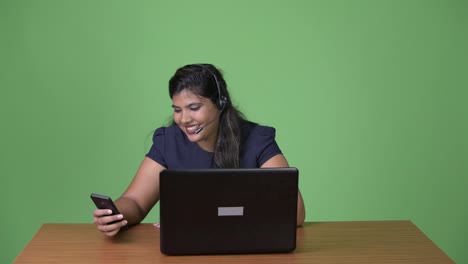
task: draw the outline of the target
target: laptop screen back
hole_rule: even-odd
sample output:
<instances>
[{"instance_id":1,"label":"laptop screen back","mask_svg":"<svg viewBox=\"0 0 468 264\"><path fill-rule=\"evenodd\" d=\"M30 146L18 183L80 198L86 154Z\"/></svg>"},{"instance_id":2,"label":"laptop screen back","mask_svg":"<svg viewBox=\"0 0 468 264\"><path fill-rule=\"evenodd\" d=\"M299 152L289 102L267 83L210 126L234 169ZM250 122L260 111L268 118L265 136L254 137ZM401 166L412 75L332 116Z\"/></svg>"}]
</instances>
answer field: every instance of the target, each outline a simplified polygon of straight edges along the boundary
<instances>
[{"instance_id":1,"label":"laptop screen back","mask_svg":"<svg viewBox=\"0 0 468 264\"><path fill-rule=\"evenodd\" d=\"M160 246L163 253L169 255L227 254L244 253L260 253L289 252L294 250L296 246L296 226L298 182L298 170L294 168L265 168L263 169L207 169L185 170L165 170L161 172L160 179Z\"/></svg>"}]
</instances>

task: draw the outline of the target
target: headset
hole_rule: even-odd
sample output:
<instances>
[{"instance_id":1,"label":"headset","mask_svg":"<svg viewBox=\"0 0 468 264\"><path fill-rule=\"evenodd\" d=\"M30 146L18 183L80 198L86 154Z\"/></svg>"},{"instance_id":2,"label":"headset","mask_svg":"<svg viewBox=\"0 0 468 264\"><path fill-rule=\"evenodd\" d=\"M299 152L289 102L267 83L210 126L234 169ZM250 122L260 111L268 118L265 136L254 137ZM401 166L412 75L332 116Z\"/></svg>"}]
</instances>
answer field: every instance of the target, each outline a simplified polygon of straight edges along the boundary
<instances>
[{"instance_id":1,"label":"headset","mask_svg":"<svg viewBox=\"0 0 468 264\"><path fill-rule=\"evenodd\" d=\"M195 134L199 134L203 129L214 122L219 118L221 114L224 110L226 106L227 102L227 98L221 94L221 91L219 83L217 78L213 71L207 66L203 64L196 64L207 70L210 72L214 79L217 87L218 95L218 99L216 100L216 104L218 108L220 111L217 116L216 119L214 119L209 122L204 126L198 128L195 132Z\"/></svg>"},{"instance_id":2,"label":"headset","mask_svg":"<svg viewBox=\"0 0 468 264\"><path fill-rule=\"evenodd\" d=\"M206 65L202 64L197 64L200 66L210 72L214 79L217 87L218 94L218 98L216 102L217 107L223 111L227 103L227 99L226 97L222 95L219 83L217 78L213 71Z\"/></svg>"}]
</instances>

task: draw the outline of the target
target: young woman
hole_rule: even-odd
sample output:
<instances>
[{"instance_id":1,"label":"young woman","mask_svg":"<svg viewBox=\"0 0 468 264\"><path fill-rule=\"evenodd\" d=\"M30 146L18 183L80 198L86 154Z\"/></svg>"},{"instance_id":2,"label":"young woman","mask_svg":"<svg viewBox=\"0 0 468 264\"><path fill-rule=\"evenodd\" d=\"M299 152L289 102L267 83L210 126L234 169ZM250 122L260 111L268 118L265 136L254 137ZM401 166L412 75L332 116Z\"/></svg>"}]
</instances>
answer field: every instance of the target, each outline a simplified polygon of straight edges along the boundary
<instances>
[{"instance_id":1,"label":"young woman","mask_svg":"<svg viewBox=\"0 0 468 264\"><path fill-rule=\"evenodd\" d=\"M113 236L124 226L140 223L159 200L159 174L163 169L190 168L250 168L289 167L288 163L277 144L275 140L275 132L274 128L259 125L245 119L241 112L233 106L228 92L226 83L220 71L211 64L192 64L179 68L169 82L169 91L174 112L172 126L158 128L155 132L153 138L153 144L140 166L129 187L115 203L121 214L112 216L110 210L102 209L94 209L94 223L101 232L108 236ZM298 192L297 225L302 225L305 218L305 211L302 196ZM117 220L122 220L113 224L107 224Z\"/></svg>"}]
</instances>

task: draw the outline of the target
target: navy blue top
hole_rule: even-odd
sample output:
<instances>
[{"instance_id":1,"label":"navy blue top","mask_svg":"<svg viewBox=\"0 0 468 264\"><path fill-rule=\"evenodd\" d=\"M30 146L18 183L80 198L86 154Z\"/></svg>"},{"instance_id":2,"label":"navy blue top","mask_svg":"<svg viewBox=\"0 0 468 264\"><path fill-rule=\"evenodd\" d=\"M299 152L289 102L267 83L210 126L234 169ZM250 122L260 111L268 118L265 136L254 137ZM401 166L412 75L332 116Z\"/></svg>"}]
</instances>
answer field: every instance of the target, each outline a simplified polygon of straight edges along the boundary
<instances>
[{"instance_id":1,"label":"navy blue top","mask_svg":"<svg viewBox=\"0 0 468 264\"><path fill-rule=\"evenodd\" d=\"M153 144L146 156L152 159L168 169L183 169L214 168L214 163L213 158L214 154L204 150L195 143L191 142L183 131L179 127L174 125L174 126L158 128L154 133L153 138ZM240 168L257 168L274 156L282 153L275 140L275 129L271 127L257 125L249 122L242 127L242 131L240 151Z\"/></svg>"}]
</instances>

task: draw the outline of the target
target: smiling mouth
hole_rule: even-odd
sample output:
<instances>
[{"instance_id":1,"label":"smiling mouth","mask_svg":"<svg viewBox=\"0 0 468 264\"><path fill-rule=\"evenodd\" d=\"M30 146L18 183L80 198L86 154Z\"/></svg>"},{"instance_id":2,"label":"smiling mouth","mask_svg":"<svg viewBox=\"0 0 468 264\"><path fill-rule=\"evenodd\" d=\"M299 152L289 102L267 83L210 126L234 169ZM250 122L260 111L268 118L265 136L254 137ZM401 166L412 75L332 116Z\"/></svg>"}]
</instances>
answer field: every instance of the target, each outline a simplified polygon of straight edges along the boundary
<instances>
[{"instance_id":1,"label":"smiling mouth","mask_svg":"<svg viewBox=\"0 0 468 264\"><path fill-rule=\"evenodd\" d=\"M195 133L200 126L198 125L194 125L192 126L186 126L184 127L188 135L189 134L195 134Z\"/></svg>"}]
</instances>

